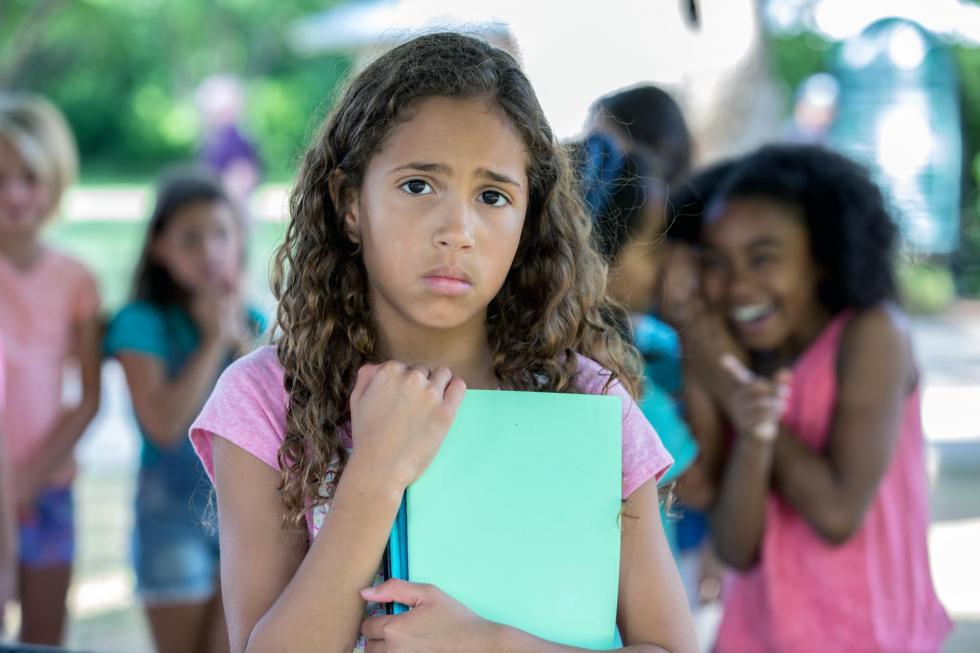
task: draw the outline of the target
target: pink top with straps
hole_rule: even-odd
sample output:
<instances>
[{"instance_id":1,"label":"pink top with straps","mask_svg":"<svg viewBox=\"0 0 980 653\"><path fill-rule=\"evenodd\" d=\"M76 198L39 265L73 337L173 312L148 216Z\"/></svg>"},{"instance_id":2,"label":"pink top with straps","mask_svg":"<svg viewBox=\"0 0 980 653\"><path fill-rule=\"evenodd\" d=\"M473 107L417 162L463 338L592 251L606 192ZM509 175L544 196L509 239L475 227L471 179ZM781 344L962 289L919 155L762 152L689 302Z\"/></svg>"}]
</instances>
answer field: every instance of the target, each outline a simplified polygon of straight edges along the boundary
<instances>
[{"instance_id":1,"label":"pink top with straps","mask_svg":"<svg viewBox=\"0 0 980 653\"><path fill-rule=\"evenodd\" d=\"M798 512L773 492L768 496L759 565L745 574L736 574L726 595L724 615L715 649L717 653L837 651L911 653L939 650L952 625L934 591L927 554L928 496L924 463L919 393L916 389L906 401L901 435L894 456L858 531L842 545L835 546L823 541ZM783 423L802 441L817 450L824 448L830 436L838 393L836 373L840 340L853 312L847 310L836 316L794 365L791 400Z\"/></svg>"}]
</instances>

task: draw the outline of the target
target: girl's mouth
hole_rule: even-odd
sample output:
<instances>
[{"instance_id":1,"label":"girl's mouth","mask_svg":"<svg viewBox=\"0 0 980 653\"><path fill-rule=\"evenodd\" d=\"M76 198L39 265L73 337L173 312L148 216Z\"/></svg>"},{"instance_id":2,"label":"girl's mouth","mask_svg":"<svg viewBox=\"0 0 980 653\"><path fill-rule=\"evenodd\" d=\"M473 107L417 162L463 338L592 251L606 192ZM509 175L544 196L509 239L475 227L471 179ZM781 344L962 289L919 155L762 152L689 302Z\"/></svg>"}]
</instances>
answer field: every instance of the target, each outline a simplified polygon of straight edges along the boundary
<instances>
[{"instance_id":1,"label":"girl's mouth","mask_svg":"<svg viewBox=\"0 0 980 653\"><path fill-rule=\"evenodd\" d=\"M434 275L423 277L423 280L430 290L436 294L454 297L460 296L465 294L472 288L472 284L468 281L463 279L447 276Z\"/></svg>"},{"instance_id":2,"label":"girl's mouth","mask_svg":"<svg viewBox=\"0 0 980 653\"><path fill-rule=\"evenodd\" d=\"M730 316L735 325L741 328L751 328L761 326L775 311L775 304L771 302L757 304L738 306L732 310Z\"/></svg>"}]
</instances>

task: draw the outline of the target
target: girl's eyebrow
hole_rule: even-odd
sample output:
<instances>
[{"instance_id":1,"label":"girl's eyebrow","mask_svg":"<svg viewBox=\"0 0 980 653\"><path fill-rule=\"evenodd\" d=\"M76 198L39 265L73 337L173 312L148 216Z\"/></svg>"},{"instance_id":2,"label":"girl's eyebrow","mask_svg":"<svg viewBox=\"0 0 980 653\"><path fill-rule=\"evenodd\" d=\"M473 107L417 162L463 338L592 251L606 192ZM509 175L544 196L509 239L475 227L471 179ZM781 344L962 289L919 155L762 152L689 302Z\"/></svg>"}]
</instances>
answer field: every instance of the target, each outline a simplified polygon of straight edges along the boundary
<instances>
[{"instance_id":1,"label":"girl's eyebrow","mask_svg":"<svg viewBox=\"0 0 980 653\"><path fill-rule=\"evenodd\" d=\"M404 171L414 171L441 174L448 176L452 176L454 172L452 168L444 163L426 162L419 162L413 161L391 169L388 174ZM519 182L504 174L480 167L476 171L476 175L498 183L506 184L521 188L522 186Z\"/></svg>"},{"instance_id":2,"label":"girl's eyebrow","mask_svg":"<svg viewBox=\"0 0 980 653\"><path fill-rule=\"evenodd\" d=\"M762 236L748 243L747 247L751 249L767 247L777 247L782 244L780 240L772 236L765 235L767 236Z\"/></svg>"},{"instance_id":3,"label":"girl's eyebrow","mask_svg":"<svg viewBox=\"0 0 980 653\"><path fill-rule=\"evenodd\" d=\"M401 171L416 171L442 174L450 176L454 173L448 165L441 163L419 162L414 161L391 169L388 173L393 173Z\"/></svg>"},{"instance_id":4,"label":"girl's eyebrow","mask_svg":"<svg viewBox=\"0 0 980 653\"><path fill-rule=\"evenodd\" d=\"M522 188L521 184L517 181L508 176L501 173L495 172L485 168L480 168L476 170L477 175L498 183L506 184L514 186L517 188Z\"/></svg>"}]
</instances>

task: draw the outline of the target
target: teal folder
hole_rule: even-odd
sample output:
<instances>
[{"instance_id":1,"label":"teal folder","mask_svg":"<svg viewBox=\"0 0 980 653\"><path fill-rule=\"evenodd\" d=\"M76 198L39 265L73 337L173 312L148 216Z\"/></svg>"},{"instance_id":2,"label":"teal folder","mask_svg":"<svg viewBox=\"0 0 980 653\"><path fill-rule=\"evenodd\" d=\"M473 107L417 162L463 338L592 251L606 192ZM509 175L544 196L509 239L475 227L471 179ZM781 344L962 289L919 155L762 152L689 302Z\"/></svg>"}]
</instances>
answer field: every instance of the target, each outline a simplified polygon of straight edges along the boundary
<instances>
[{"instance_id":1,"label":"teal folder","mask_svg":"<svg viewBox=\"0 0 980 653\"><path fill-rule=\"evenodd\" d=\"M621 402L618 397L590 395L495 391L468 391L440 451L424 474L409 487L388 548L392 576L436 585L484 618L513 626L550 641L593 649L607 649L615 647L620 551L619 517L622 491Z\"/></svg>"}]
</instances>

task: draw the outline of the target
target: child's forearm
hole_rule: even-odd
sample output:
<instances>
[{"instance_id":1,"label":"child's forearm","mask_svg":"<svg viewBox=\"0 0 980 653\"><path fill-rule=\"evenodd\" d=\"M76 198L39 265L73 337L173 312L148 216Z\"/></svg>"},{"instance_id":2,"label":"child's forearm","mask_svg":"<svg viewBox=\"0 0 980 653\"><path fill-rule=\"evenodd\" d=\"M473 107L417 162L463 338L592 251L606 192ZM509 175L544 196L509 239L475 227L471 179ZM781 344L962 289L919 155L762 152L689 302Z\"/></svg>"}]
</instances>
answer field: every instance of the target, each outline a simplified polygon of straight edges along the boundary
<instances>
[{"instance_id":1,"label":"child's forearm","mask_svg":"<svg viewBox=\"0 0 980 653\"><path fill-rule=\"evenodd\" d=\"M401 498L403 490L388 480L375 478L372 470L360 468L353 459L344 471L321 530L294 576L273 605L252 631L247 650L305 651L349 653L358 635L363 616L364 603L358 592L373 584Z\"/></svg>"},{"instance_id":2,"label":"child's forearm","mask_svg":"<svg viewBox=\"0 0 980 653\"><path fill-rule=\"evenodd\" d=\"M43 440L44 446L37 451L32 461L30 461L24 470L18 470L17 477L28 480L34 488L42 488L55 473L68 461L75 446L97 413L99 405L99 396L88 396L77 406L64 412Z\"/></svg>"},{"instance_id":3,"label":"child's forearm","mask_svg":"<svg viewBox=\"0 0 980 653\"><path fill-rule=\"evenodd\" d=\"M781 497L798 511L803 518L823 539L832 544L841 544L852 535L860 523L861 511L851 509L852 503L843 491L829 460L822 454L810 448L793 435L784 431L778 437L775 448L774 477L775 486Z\"/></svg>"},{"instance_id":4,"label":"child's forearm","mask_svg":"<svg viewBox=\"0 0 980 653\"><path fill-rule=\"evenodd\" d=\"M739 435L727 462L717 501L709 513L709 520L719 555L728 564L743 571L753 567L757 558L765 520L765 504L770 486L773 458L773 445L747 436Z\"/></svg>"},{"instance_id":5,"label":"child's forearm","mask_svg":"<svg viewBox=\"0 0 980 653\"><path fill-rule=\"evenodd\" d=\"M192 354L178 375L155 392L150 400L135 406L140 423L147 436L158 446L171 447L185 439L187 427L200 411L208 397L218 375L230 352L227 346L220 342L205 341Z\"/></svg>"}]
</instances>

